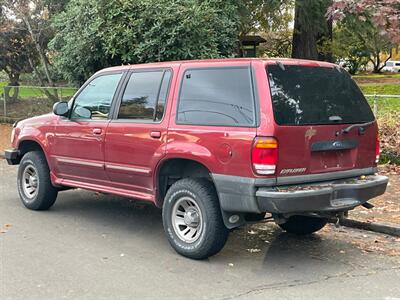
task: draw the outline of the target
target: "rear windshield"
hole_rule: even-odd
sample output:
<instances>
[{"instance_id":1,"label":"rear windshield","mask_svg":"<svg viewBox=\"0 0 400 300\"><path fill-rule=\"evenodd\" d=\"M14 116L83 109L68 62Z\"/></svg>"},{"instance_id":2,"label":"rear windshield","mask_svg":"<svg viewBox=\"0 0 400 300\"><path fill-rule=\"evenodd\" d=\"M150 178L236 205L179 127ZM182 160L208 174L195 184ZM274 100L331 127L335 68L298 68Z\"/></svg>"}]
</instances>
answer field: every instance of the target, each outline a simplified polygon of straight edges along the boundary
<instances>
[{"instance_id":1,"label":"rear windshield","mask_svg":"<svg viewBox=\"0 0 400 300\"><path fill-rule=\"evenodd\" d=\"M369 122L374 120L374 116L368 103L360 90L347 72L332 68L321 67L270 65L267 69L271 92L275 120L278 125L320 125L331 124L360 123Z\"/></svg>"}]
</instances>

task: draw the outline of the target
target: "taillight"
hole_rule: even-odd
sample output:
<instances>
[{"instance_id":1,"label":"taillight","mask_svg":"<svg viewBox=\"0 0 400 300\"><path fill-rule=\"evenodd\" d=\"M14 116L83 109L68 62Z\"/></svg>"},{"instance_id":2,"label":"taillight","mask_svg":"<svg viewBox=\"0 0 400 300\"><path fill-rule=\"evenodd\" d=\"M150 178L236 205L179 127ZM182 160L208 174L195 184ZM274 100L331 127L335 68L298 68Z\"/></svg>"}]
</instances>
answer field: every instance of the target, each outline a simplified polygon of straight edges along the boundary
<instances>
[{"instance_id":1,"label":"taillight","mask_svg":"<svg viewBox=\"0 0 400 300\"><path fill-rule=\"evenodd\" d=\"M377 163L379 162L380 154L380 143L379 136L377 133L376 142L376 158L375 162Z\"/></svg>"},{"instance_id":2,"label":"taillight","mask_svg":"<svg viewBox=\"0 0 400 300\"><path fill-rule=\"evenodd\" d=\"M275 138L271 137L256 137L253 143L252 154L252 162L253 168L256 173L260 175L270 175L275 174L277 164L278 160L278 142Z\"/></svg>"}]
</instances>

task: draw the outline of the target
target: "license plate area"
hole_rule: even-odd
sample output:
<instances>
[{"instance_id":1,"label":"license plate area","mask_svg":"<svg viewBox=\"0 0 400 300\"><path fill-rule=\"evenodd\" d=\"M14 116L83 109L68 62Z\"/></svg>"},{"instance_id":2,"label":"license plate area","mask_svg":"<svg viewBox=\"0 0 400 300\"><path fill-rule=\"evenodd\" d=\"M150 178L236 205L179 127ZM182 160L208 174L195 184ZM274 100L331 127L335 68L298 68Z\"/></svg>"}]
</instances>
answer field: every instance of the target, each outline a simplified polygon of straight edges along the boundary
<instances>
[{"instance_id":1,"label":"license plate area","mask_svg":"<svg viewBox=\"0 0 400 300\"><path fill-rule=\"evenodd\" d=\"M356 160L357 154L357 149L348 149L350 150L320 151L311 153L310 170L313 173L332 171L336 171L346 169L354 168Z\"/></svg>"}]
</instances>

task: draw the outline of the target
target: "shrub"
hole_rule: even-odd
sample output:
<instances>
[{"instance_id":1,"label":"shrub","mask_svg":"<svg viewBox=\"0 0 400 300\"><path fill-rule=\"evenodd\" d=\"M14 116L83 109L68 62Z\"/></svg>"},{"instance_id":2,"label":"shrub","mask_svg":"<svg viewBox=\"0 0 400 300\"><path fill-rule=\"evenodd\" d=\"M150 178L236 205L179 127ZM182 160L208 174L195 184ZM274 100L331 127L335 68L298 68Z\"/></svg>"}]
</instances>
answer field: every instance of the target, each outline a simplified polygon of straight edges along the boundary
<instances>
[{"instance_id":1,"label":"shrub","mask_svg":"<svg viewBox=\"0 0 400 300\"><path fill-rule=\"evenodd\" d=\"M381 149L382 150L381 154L380 163L391 163L400 164L400 112L394 112L396 113L387 114L384 116L378 117L379 129Z\"/></svg>"}]
</instances>

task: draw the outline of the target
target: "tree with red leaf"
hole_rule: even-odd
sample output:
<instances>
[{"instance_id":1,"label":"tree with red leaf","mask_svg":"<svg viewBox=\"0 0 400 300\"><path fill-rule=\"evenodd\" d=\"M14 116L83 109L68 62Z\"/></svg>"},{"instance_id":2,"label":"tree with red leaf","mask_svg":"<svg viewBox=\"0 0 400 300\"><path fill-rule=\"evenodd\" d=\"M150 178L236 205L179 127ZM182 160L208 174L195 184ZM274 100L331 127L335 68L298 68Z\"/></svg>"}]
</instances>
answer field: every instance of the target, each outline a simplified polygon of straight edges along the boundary
<instances>
[{"instance_id":1,"label":"tree with red leaf","mask_svg":"<svg viewBox=\"0 0 400 300\"><path fill-rule=\"evenodd\" d=\"M365 21L369 19L379 29L379 33L393 43L400 43L400 0L334 0L332 5L329 7L327 15L331 19L341 21L347 16L350 15L356 16L361 21Z\"/></svg>"}]
</instances>

